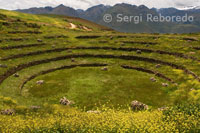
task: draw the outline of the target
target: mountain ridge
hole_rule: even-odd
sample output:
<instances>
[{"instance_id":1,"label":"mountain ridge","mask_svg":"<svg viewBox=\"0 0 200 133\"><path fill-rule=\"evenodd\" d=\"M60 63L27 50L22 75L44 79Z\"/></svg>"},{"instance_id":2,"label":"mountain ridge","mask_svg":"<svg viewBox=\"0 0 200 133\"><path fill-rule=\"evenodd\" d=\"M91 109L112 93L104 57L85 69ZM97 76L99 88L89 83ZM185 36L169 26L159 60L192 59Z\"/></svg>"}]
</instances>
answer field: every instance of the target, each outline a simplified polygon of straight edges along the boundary
<instances>
[{"instance_id":1,"label":"mountain ridge","mask_svg":"<svg viewBox=\"0 0 200 133\"><path fill-rule=\"evenodd\" d=\"M117 4L113 6L107 6L102 4L91 7L86 10L78 9L77 10L73 8L66 6L62 4L54 8L52 7L37 8L33 8L21 10L15 10L17 11L25 13L38 14L52 14L63 15L82 18L96 23L102 25L109 27L121 32L129 32L134 33L138 32L143 33L143 32L152 33L183 33L200 32L200 9L196 8L196 7L188 9L189 10L182 10L175 8L163 8L159 9L155 8L149 8L144 5L139 6L123 3L120 4ZM131 15L137 16L141 14L145 16L145 15L150 14L157 16L161 14L164 16L174 16L174 15L183 17L183 16L187 14L188 15L194 16L194 22L180 23L175 22L171 23L151 23L143 22L137 25L136 25L129 23L115 23L117 22L106 23L102 20L105 14L111 14L112 16L118 14L125 14L130 16Z\"/></svg>"}]
</instances>

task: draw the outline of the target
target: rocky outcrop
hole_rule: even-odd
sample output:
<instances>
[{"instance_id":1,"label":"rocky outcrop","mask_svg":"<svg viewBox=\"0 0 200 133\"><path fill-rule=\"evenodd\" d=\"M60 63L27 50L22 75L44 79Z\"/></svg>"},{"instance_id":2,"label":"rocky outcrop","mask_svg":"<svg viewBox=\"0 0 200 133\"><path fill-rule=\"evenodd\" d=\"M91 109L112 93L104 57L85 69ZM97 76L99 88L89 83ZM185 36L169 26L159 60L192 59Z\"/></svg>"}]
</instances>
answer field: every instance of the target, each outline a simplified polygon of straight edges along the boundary
<instances>
[{"instance_id":1,"label":"rocky outcrop","mask_svg":"<svg viewBox=\"0 0 200 133\"><path fill-rule=\"evenodd\" d=\"M164 111L169 110L169 107L162 107L157 109L159 110L157 111Z\"/></svg>"},{"instance_id":2,"label":"rocky outcrop","mask_svg":"<svg viewBox=\"0 0 200 133\"><path fill-rule=\"evenodd\" d=\"M147 105L136 100L135 100L131 102L131 107L133 111L137 111L146 110L148 109L148 105Z\"/></svg>"},{"instance_id":3,"label":"rocky outcrop","mask_svg":"<svg viewBox=\"0 0 200 133\"><path fill-rule=\"evenodd\" d=\"M101 112L97 110L90 110L88 111L87 112L87 113L96 114L100 114Z\"/></svg>"},{"instance_id":4,"label":"rocky outcrop","mask_svg":"<svg viewBox=\"0 0 200 133\"><path fill-rule=\"evenodd\" d=\"M69 100L65 97L64 97L60 99L60 104L63 105L70 105L74 104L74 102Z\"/></svg>"},{"instance_id":5,"label":"rocky outcrop","mask_svg":"<svg viewBox=\"0 0 200 133\"><path fill-rule=\"evenodd\" d=\"M163 88L164 87L168 87L170 85L167 83L162 83Z\"/></svg>"},{"instance_id":6,"label":"rocky outcrop","mask_svg":"<svg viewBox=\"0 0 200 133\"><path fill-rule=\"evenodd\" d=\"M36 82L39 86L40 85L44 84L44 80L40 80Z\"/></svg>"},{"instance_id":7,"label":"rocky outcrop","mask_svg":"<svg viewBox=\"0 0 200 133\"><path fill-rule=\"evenodd\" d=\"M15 110L13 109L4 109L6 110L2 110L1 113L3 115L14 115L15 114Z\"/></svg>"},{"instance_id":8,"label":"rocky outcrop","mask_svg":"<svg viewBox=\"0 0 200 133\"><path fill-rule=\"evenodd\" d=\"M154 82L158 81L153 77L152 77L149 79L153 82Z\"/></svg>"}]
</instances>

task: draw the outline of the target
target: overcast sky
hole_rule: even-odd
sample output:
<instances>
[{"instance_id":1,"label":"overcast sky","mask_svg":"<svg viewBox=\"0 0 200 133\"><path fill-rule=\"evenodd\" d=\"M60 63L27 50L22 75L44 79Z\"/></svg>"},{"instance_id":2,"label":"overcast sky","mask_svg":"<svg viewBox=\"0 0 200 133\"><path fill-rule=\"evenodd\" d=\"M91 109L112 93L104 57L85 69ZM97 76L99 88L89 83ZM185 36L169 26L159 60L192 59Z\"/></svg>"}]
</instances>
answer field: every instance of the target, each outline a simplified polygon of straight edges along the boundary
<instances>
[{"instance_id":1,"label":"overcast sky","mask_svg":"<svg viewBox=\"0 0 200 133\"><path fill-rule=\"evenodd\" d=\"M3 9L8 9L12 10L17 9L24 9L32 7L39 7L52 6L54 7L61 4L72 7L76 9L86 9L92 6L100 4L109 5L113 5L117 3L127 3L135 5L145 5L151 8L154 7L158 8L171 7L181 8L187 6L200 6L200 0L0 0L0 8Z\"/></svg>"}]
</instances>

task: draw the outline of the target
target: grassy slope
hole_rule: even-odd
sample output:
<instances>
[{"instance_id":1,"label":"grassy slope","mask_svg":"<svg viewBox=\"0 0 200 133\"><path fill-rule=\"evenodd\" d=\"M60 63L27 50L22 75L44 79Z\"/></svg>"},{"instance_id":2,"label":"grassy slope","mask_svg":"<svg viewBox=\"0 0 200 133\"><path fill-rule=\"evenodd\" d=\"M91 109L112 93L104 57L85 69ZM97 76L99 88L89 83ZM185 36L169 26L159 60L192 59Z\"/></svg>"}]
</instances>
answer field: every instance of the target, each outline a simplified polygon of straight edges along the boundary
<instances>
[{"instance_id":1,"label":"grassy slope","mask_svg":"<svg viewBox=\"0 0 200 133\"><path fill-rule=\"evenodd\" d=\"M195 86L198 90L198 82L196 81L192 84L188 84L186 80L194 80L194 78L182 72L168 66L163 65L161 68L155 68L156 63L116 59L86 58L78 58L73 64L70 59L55 61L30 67L17 72L21 76L17 78L10 75L0 86L0 94L4 96L8 96L17 100L19 104L28 106L35 105L43 105L45 102L53 104L57 103L61 97L65 96L71 100L75 101L77 107L81 107L85 106L91 109L96 104L105 104L109 102L114 106L120 105L125 106L135 99L145 103L154 107L160 107L172 103L173 99L170 97L175 91L177 89L185 83L188 89L189 89ZM199 58L199 51L191 48L191 46L197 47L199 42L199 41L190 42L180 39L186 37L199 39L199 35L160 35L138 34L125 34L112 31L105 31L106 28L81 19L59 16L55 16L31 15L15 12L0 10L0 13L8 16L0 21L10 23L9 26L2 26L1 35L0 40L2 40L0 47L38 43L36 39L42 39L46 45L38 47L31 47L18 49L4 50L0 49L1 54L0 57L3 58L23 53L35 52L39 50L47 50L66 47L70 48L78 46L96 46L100 47L105 46L116 47L120 47L123 41L157 42L157 45L147 45L135 43L126 43L125 47L133 47L182 53L188 56ZM130 52L124 51L102 50L82 50L67 50L59 52L48 53L3 61L1 59L0 64L6 64L9 68L0 68L0 74L4 74L7 70L21 64L44 59L48 59L71 54L101 54L124 55L129 55L147 57L168 62L172 62L185 67L190 70L194 71L198 75L200 75L199 66L199 62L188 59L178 58L174 56L167 55L163 55L156 53L143 53L139 55L134 51ZM109 63L108 71L102 71L101 68L75 68L68 70L62 70L39 76L27 83L20 94L20 86L28 77L41 71L65 65L87 63ZM155 75L133 70L125 70L119 67L120 65L128 65L141 67L159 72L174 80L179 85L177 86L166 81L158 77L155 83L148 80ZM70 22L79 25L83 25L94 30L91 32L85 31L82 29L70 30L68 27ZM41 31L43 34L8 34L7 31ZM75 37L80 35L98 35L102 37L96 39L76 39ZM34 23L41 26L41 28L26 27L23 22L30 23ZM46 39L45 36L57 36L62 35L68 36L68 38L58 38ZM18 41L8 40L11 38L25 38L28 40ZM46 82L42 85L37 85L35 81L43 80ZM166 82L170 85L167 87L163 87L162 84ZM127 36L124 38L118 38L119 35ZM22 21L17 22L17 18ZM160 37L157 39L151 37L153 37ZM195 54L191 54L191 52L195 52ZM103 43L100 41L106 41Z\"/></svg>"},{"instance_id":2,"label":"grassy slope","mask_svg":"<svg viewBox=\"0 0 200 133\"><path fill-rule=\"evenodd\" d=\"M152 61L127 60L116 58L84 57L86 58L60 58L62 59L46 62L45 60L64 56L85 54L94 55L134 56L141 57L145 57L175 64L192 71L197 75L200 75L199 66L199 50L192 47L199 47L199 34L170 35L146 34L127 34L110 31L106 28L81 19L58 16L31 15L8 11L0 10L0 64L8 67L0 67L0 81L4 78L3 74L7 74L11 73L0 85L0 110L5 109L15 109L17 114L13 116L0 115L0 132L153 132L199 132L199 116L200 108L199 104L190 104L199 100L200 95L199 90L200 86L199 81L194 79L192 75L174 68L169 65L162 65L159 69L154 66L158 64ZM136 112L127 109L129 103L133 100L138 100L155 108L170 105L177 102L179 103L187 99L190 99L189 105L177 106L162 112L155 109L146 111ZM78 67L60 70L37 76L31 80L21 89L22 84L29 78L41 72L67 66L82 64L90 64L95 63L108 64L106 72L101 69L104 67ZM120 65L128 65L146 69L161 73L175 82L174 84L152 74L134 70L124 69ZM103 49L104 46L115 48L137 48L155 51L150 53L143 50L141 54L137 54L136 50L130 51ZM75 108L59 105L59 99L64 96L75 102ZM29 46L32 44L41 44L46 43L40 46L28 47L13 49L2 49L20 45ZM182 53L183 57L166 54L160 54L159 51ZM92 36L96 35L101 37L94 39L77 39L76 36ZM42 32L41 34L25 33L7 33L14 31ZM86 113L90 109L97 109L101 111L100 113ZM99 47L96 49L78 49L77 46L88 47ZM70 23L76 24L78 28L73 30L69 29ZM158 43L154 45L138 43L141 42L155 42ZM80 27L85 26L93 30L89 32ZM35 84L39 80L44 80L44 84L40 85ZM39 110L30 108L35 105L41 107ZM51 51L59 48L70 48L59 51ZM157 82L150 81L150 77L155 77ZM161 83L168 83L169 87L163 87ZM34 61L40 61L40 64L31 65ZM4 58L15 56L15 58L4 60ZM20 77L12 75L16 72ZM196 41L187 41L195 38ZM20 65L25 68L20 70ZM52 50L47 54L46 50ZM22 54L26 55L32 53L32 55L24 56ZM16 55L22 56L16 59ZM39 38L43 42L38 42ZM115 109L110 109L113 105ZM14 71L18 68L20 71ZM109 108L104 107L109 105Z\"/></svg>"}]
</instances>

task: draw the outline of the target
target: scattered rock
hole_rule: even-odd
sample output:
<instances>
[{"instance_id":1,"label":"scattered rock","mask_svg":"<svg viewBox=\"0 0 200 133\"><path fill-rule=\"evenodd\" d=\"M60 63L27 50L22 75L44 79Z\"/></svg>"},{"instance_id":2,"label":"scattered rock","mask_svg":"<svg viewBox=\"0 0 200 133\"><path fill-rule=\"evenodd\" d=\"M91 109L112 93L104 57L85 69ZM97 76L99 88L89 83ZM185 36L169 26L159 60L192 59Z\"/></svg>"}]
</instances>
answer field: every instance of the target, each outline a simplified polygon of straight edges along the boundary
<instances>
[{"instance_id":1,"label":"scattered rock","mask_svg":"<svg viewBox=\"0 0 200 133\"><path fill-rule=\"evenodd\" d=\"M162 66L159 64L158 64L154 67L159 68Z\"/></svg>"},{"instance_id":2,"label":"scattered rock","mask_svg":"<svg viewBox=\"0 0 200 133\"><path fill-rule=\"evenodd\" d=\"M153 82L154 82L158 81L153 77L152 77L149 79Z\"/></svg>"},{"instance_id":3,"label":"scattered rock","mask_svg":"<svg viewBox=\"0 0 200 133\"><path fill-rule=\"evenodd\" d=\"M192 91L196 89L192 88L189 90Z\"/></svg>"},{"instance_id":4,"label":"scattered rock","mask_svg":"<svg viewBox=\"0 0 200 133\"><path fill-rule=\"evenodd\" d=\"M0 67L3 68L7 68L7 66L2 64L0 64Z\"/></svg>"},{"instance_id":5,"label":"scattered rock","mask_svg":"<svg viewBox=\"0 0 200 133\"><path fill-rule=\"evenodd\" d=\"M65 105L69 105L74 104L74 102L67 99L65 98L67 97L64 97L60 99L60 104Z\"/></svg>"},{"instance_id":6,"label":"scattered rock","mask_svg":"<svg viewBox=\"0 0 200 133\"><path fill-rule=\"evenodd\" d=\"M13 109L5 109L7 110L2 110L1 113L3 115L14 115L15 114L15 110Z\"/></svg>"},{"instance_id":7,"label":"scattered rock","mask_svg":"<svg viewBox=\"0 0 200 133\"><path fill-rule=\"evenodd\" d=\"M123 43L121 44L119 45L121 46L125 46L127 44Z\"/></svg>"},{"instance_id":8,"label":"scattered rock","mask_svg":"<svg viewBox=\"0 0 200 133\"><path fill-rule=\"evenodd\" d=\"M141 50L137 50L136 53L138 54L142 54L142 51Z\"/></svg>"},{"instance_id":9,"label":"scattered rock","mask_svg":"<svg viewBox=\"0 0 200 133\"><path fill-rule=\"evenodd\" d=\"M165 111L169 109L169 107L162 107L157 109L159 110L157 111Z\"/></svg>"},{"instance_id":10,"label":"scattered rock","mask_svg":"<svg viewBox=\"0 0 200 133\"><path fill-rule=\"evenodd\" d=\"M189 54L193 55L197 53L194 52L190 52Z\"/></svg>"},{"instance_id":11,"label":"scattered rock","mask_svg":"<svg viewBox=\"0 0 200 133\"><path fill-rule=\"evenodd\" d=\"M148 109L148 105L147 105L136 100L135 100L131 102L131 107L133 111L146 110Z\"/></svg>"},{"instance_id":12,"label":"scattered rock","mask_svg":"<svg viewBox=\"0 0 200 133\"><path fill-rule=\"evenodd\" d=\"M40 39L37 39L38 42L44 42Z\"/></svg>"},{"instance_id":13,"label":"scattered rock","mask_svg":"<svg viewBox=\"0 0 200 133\"><path fill-rule=\"evenodd\" d=\"M173 85L178 86L178 84L176 83Z\"/></svg>"},{"instance_id":14,"label":"scattered rock","mask_svg":"<svg viewBox=\"0 0 200 133\"><path fill-rule=\"evenodd\" d=\"M73 58L72 57L71 62L75 62L75 59Z\"/></svg>"},{"instance_id":15,"label":"scattered rock","mask_svg":"<svg viewBox=\"0 0 200 133\"><path fill-rule=\"evenodd\" d=\"M95 110L97 111L90 110L86 112L89 113L91 113L98 114L102 112Z\"/></svg>"},{"instance_id":16,"label":"scattered rock","mask_svg":"<svg viewBox=\"0 0 200 133\"><path fill-rule=\"evenodd\" d=\"M36 82L39 86L40 85L44 84L44 80L40 80Z\"/></svg>"},{"instance_id":17,"label":"scattered rock","mask_svg":"<svg viewBox=\"0 0 200 133\"><path fill-rule=\"evenodd\" d=\"M37 110L41 108L40 106L31 106L30 109L35 110Z\"/></svg>"},{"instance_id":18,"label":"scattered rock","mask_svg":"<svg viewBox=\"0 0 200 133\"><path fill-rule=\"evenodd\" d=\"M108 71L108 68L106 67L104 67L100 70L107 71Z\"/></svg>"},{"instance_id":19,"label":"scattered rock","mask_svg":"<svg viewBox=\"0 0 200 133\"><path fill-rule=\"evenodd\" d=\"M17 78L18 76L19 78L19 74L17 73L16 72L13 76Z\"/></svg>"},{"instance_id":20,"label":"scattered rock","mask_svg":"<svg viewBox=\"0 0 200 133\"><path fill-rule=\"evenodd\" d=\"M167 87L170 85L167 83L162 83L162 86Z\"/></svg>"}]
</instances>

